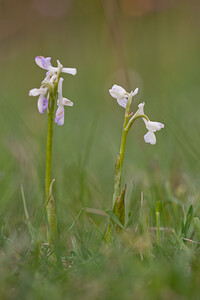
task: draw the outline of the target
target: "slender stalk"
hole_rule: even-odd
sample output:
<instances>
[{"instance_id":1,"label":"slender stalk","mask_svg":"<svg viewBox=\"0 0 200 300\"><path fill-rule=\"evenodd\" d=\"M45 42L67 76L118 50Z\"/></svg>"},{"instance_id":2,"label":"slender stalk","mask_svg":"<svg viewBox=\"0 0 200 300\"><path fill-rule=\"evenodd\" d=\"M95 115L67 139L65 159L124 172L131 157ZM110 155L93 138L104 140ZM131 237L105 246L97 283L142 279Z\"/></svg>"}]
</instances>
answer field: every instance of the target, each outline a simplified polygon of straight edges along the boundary
<instances>
[{"instance_id":1,"label":"slender stalk","mask_svg":"<svg viewBox=\"0 0 200 300\"><path fill-rule=\"evenodd\" d=\"M49 99L48 121L47 136L46 158L46 174L45 183L46 205L48 222L47 239L47 240L50 246L54 246L57 236L56 214L55 209L53 198L50 192L51 178L51 171L52 153L52 149L53 127L53 121L54 113L55 101L54 92L50 90Z\"/></svg>"},{"instance_id":2,"label":"slender stalk","mask_svg":"<svg viewBox=\"0 0 200 300\"><path fill-rule=\"evenodd\" d=\"M51 170L52 152L52 146L53 128L53 115L54 111L55 101L53 97L51 98L50 96L50 102L48 116L48 120L47 137L46 156L46 171L45 188L46 200L46 204L48 204L49 198L49 191L51 180Z\"/></svg>"},{"instance_id":3,"label":"slender stalk","mask_svg":"<svg viewBox=\"0 0 200 300\"><path fill-rule=\"evenodd\" d=\"M125 218L125 210L124 203L125 191L126 187L124 188L123 193L123 197L120 197L121 193L121 187L122 175L124 158L126 142L128 132L127 127L126 129L129 120L130 114L130 110L132 99L132 91L129 95L128 100L126 107L123 127L121 140L120 151L115 164L114 186L113 197L112 206L112 210L116 215L119 220L122 224L122 226L124 226ZM105 237L108 243L111 242L112 238L113 229L112 220L110 219L106 230ZM115 231L117 232L117 228Z\"/></svg>"},{"instance_id":4,"label":"slender stalk","mask_svg":"<svg viewBox=\"0 0 200 300\"><path fill-rule=\"evenodd\" d=\"M118 197L120 196L121 192L121 185L123 166L124 158L126 142L128 131L126 127L127 127L128 122L129 118L130 108L132 100L132 93L130 93L128 100L128 101L125 112L124 121L123 127L121 140L120 151L115 164L115 168L114 185L113 200L112 207L114 207L114 205Z\"/></svg>"}]
</instances>

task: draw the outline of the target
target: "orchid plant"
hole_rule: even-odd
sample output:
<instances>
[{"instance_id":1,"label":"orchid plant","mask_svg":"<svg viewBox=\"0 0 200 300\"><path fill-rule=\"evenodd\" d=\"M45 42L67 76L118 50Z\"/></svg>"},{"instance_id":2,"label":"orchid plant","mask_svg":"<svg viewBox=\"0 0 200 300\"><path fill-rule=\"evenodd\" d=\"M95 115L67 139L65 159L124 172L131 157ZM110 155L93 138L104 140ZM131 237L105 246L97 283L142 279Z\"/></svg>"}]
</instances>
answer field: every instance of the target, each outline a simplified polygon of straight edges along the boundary
<instances>
[{"instance_id":1,"label":"orchid plant","mask_svg":"<svg viewBox=\"0 0 200 300\"><path fill-rule=\"evenodd\" d=\"M67 99L62 96L62 85L64 80L61 76L61 73L65 73L73 75L76 75L77 72L75 68L64 68L62 64L57 59L57 67L53 67L51 64L51 58L49 57L37 56L35 59L36 64L43 69L47 71L46 75L44 79L41 83L40 89L34 88L29 91L29 96L38 96L38 100L37 105L39 111L42 115L46 110L48 114L47 143L46 154L46 166L45 187L46 205L48 225L47 234L47 240L50 246L54 249L54 244L57 238L57 227L56 214L54 200L52 195L51 174L52 148L53 126L54 114L56 98L57 98L57 108L55 116L55 122L59 125L64 125L64 106L73 106L73 102Z\"/></svg>"},{"instance_id":2,"label":"orchid plant","mask_svg":"<svg viewBox=\"0 0 200 300\"><path fill-rule=\"evenodd\" d=\"M157 144L156 143L156 139L155 132L161 130L165 125L159 122L151 122L147 116L144 112L144 107L145 103L140 103L136 112L135 113L131 112L131 106L133 98L138 92L138 87L133 91L129 93L123 88L115 84L109 91L110 95L116 99L117 99L118 104L124 108L125 112L123 128L121 142L120 151L115 164L114 186L112 208L111 212L112 214L112 218L110 218L106 232L106 238L109 243L112 239L112 234L113 230L119 233L125 224L125 204L124 204L126 185L121 192L121 185L123 165L127 135L131 127L137 118L142 118L148 131L144 136L144 141L153 145ZM117 223L113 221L113 214L114 212L114 218L118 217Z\"/></svg>"}]
</instances>

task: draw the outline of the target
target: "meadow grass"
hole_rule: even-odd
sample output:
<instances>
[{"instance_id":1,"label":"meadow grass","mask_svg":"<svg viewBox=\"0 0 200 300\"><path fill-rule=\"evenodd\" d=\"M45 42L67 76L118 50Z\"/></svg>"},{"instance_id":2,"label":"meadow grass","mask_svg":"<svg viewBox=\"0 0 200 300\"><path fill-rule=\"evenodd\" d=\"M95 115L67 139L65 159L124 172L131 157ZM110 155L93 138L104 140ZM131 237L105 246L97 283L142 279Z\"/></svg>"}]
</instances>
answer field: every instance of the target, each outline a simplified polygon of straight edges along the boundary
<instances>
[{"instance_id":1,"label":"meadow grass","mask_svg":"<svg viewBox=\"0 0 200 300\"><path fill-rule=\"evenodd\" d=\"M184 6L157 16L153 15L133 21L127 18L123 25L129 75L132 89L139 86L139 92L132 107L144 100L149 117L164 123L166 128L157 135L157 143L155 147L144 143L143 138L146 129L139 119L128 135L125 158L123 182L127 184L126 205L126 231L110 248L103 238L106 221L105 213L112 203L114 164L118 153L124 112L107 93L114 82L120 84L121 69L117 68L112 46L108 42L107 30L101 14L90 14L80 30L81 16L75 13L66 21L62 20L51 28L51 36L48 28L44 28L41 37L46 33L42 48L36 38L30 38L13 53L8 53L1 61L1 65L5 72L1 75L1 112L0 197L1 201L0 220L0 299L177 299L199 299L200 289L199 281L200 275L200 233L199 150L200 146L199 131L200 127L199 112L200 107L199 96L199 56L200 44L197 38L198 30L196 18ZM38 114L35 99L28 98L28 92L33 86L37 86L42 78L41 72L33 63L33 58L39 53L57 58L67 65L68 61L79 70L77 77L65 80L64 94L74 101L74 108L66 110L65 126L61 127L54 126L53 147L52 176L55 180L53 192L55 197L60 238L55 250L60 259L56 263L49 259L48 248L45 244L45 197L44 188L46 117ZM62 37L67 34L72 43ZM55 49L52 40L60 46ZM32 28L33 37L37 29ZM89 30L94 21L96 26ZM42 247L38 246L40 241L44 243ZM187 40L187 52L184 48Z\"/></svg>"}]
</instances>

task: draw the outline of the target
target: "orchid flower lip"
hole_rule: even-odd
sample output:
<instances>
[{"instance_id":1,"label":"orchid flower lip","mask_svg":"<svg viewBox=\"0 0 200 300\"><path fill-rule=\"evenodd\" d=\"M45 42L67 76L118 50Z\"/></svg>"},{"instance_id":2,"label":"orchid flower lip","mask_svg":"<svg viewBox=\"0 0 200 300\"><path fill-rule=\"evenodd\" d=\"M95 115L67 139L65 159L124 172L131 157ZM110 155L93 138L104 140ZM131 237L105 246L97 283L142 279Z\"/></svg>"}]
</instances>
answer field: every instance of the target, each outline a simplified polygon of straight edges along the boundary
<instances>
[{"instance_id":1,"label":"orchid flower lip","mask_svg":"<svg viewBox=\"0 0 200 300\"><path fill-rule=\"evenodd\" d=\"M40 97L38 99L38 104L37 102L38 109L41 114L43 114L45 110L46 110L48 106L48 102L47 98L42 95L40 95Z\"/></svg>"},{"instance_id":2,"label":"orchid flower lip","mask_svg":"<svg viewBox=\"0 0 200 300\"><path fill-rule=\"evenodd\" d=\"M149 131L144 135L144 139L146 143L151 143L149 144L155 145L156 143L156 137L154 133L155 132Z\"/></svg>"},{"instance_id":3,"label":"orchid flower lip","mask_svg":"<svg viewBox=\"0 0 200 300\"><path fill-rule=\"evenodd\" d=\"M144 138L145 142L154 145L156 144L156 139L155 132L161 130L163 127L164 129L164 124L163 124L159 122L153 122L149 120L148 121L144 118L143 118L145 125L148 131L145 135Z\"/></svg>"},{"instance_id":4,"label":"orchid flower lip","mask_svg":"<svg viewBox=\"0 0 200 300\"><path fill-rule=\"evenodd\" d=\"M60 105L61 106L58 106L56 113L55 122L59 125L63 125L64 123L64 107Z\"/></svg>"},{"instance_id":5,"label":"orchid flower lip","mask_svg":"<svg viewBox=\"0 0 200 300\"><path fill-rule=\"evenodd\" d=\"M124 108L126 108L126 107L128 100L125 98L121 99L117 99L118 104Z\"/></svg>"}]
</instances>

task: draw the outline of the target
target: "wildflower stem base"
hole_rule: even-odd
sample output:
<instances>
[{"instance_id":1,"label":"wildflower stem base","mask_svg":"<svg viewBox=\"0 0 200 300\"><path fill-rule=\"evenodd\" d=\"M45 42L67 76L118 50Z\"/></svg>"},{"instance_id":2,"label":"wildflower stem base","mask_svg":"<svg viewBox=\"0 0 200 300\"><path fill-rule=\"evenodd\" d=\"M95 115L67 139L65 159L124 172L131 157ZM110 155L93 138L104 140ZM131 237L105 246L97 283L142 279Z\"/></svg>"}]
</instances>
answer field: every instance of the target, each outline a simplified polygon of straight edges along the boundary
<instances>
[{"instance_id":1,"label":"wildflower stem base","mask_svg":"<svg viewBox=\"0 0 200 300\"><path fill-rule=\"evenodd\" d=\"M125 187L122 193L121 190L121 185L123 166L125 150L127 136L128 132L127 127L126 129L129 120L130 108L132 100L132 93L130 93L127 103L125 112L123 128L121 141L120 150L119 154L116 161L115 166L114 184L113 199L112 206L112 210L118 218L122 226L126 225L125 224L125 208L124 202L125 196ZM112 221L110 218L106 233L106 240L111 243L112 235L112 228L113 226ZM114 226L116 227L116 232L120 231L119 230L118 226ZM121 212L124 212L124 213L121 214Z\"/></svg>"}]
</instances>

